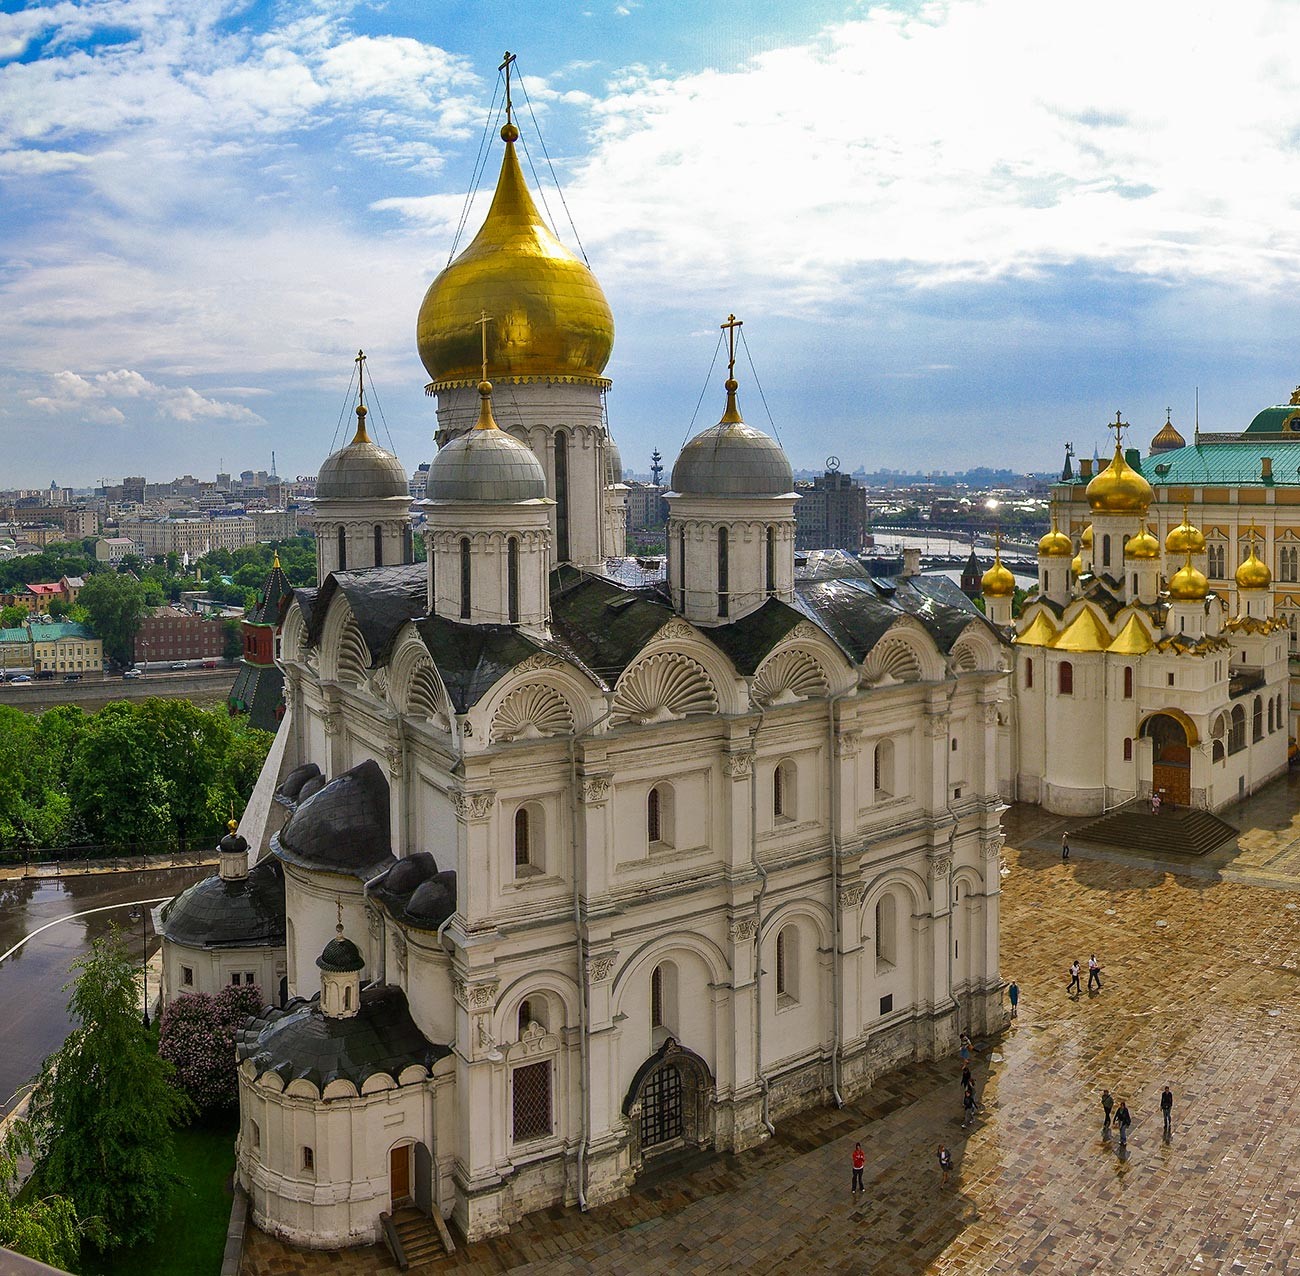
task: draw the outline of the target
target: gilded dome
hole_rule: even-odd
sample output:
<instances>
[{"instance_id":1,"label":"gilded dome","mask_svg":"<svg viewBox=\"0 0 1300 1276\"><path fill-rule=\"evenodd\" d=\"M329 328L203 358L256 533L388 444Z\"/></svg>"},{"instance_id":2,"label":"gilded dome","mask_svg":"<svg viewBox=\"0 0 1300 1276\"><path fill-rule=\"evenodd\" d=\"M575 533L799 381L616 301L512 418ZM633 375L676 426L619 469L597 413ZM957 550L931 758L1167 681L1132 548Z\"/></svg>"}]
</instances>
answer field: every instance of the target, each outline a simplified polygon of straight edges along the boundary
<instances>
[{"instance_id":1,"label":"gilded dome","mask_svg":"<svg viewBox=\"0 0 1300 1276\"><path fill-rule=\"evenodd\" d=\"M1092 550L1094 534L1092 525L1088 524L1083 530L1081 534L1080 545L1081 549L1088 550Z\"/></svg>"},{"instance_id":2,"label":"gilded dome","mask_svg":"<svg viewBox=\"0 0 1300 1276\"><path fill-rule=\"evenodd\" d=\"M1150 531L1144 522L1141 530L1127 541L1125 548L1125 557L1134 560L1157 560L1160 555L1160 542Z\"/></svg>"},{"instance_id":3,"label":"gilded dome","mask_svg":"<svg viewBox=\"0 0 1300 1276\"><path fill-rule=\"evenodd\" d=\"M1152 499L1152 489L1148 481L1126 462L1119 444L1109 465L1089 482L1085 493L1093 513L1117 513L1144 512Z\"/></svg>"},{"instance_id":4,"label":"gilded dome","mask_svg":"<svg viewBox=\"0 0 1300 1276\"><path fill-rule=\"evenodd\" d=\"M470 245L436 277L425 295L417 321L417 348L435 389L476 384L482 375L481 319L487 314L487 373L501 381L553 380L605 384L602 374L612 351L614 328L610 306L590 269L559 242L542 219L526 186L515 151L516 127L508 123L501 131L506 147L495 194L485 221Z\"/></svg>"},{"instance_id":5,"label":"gilded dome","mask_svg":"<svg viewBox=\"0 0 1300 1276\"><path fill-rule=\"evenodd\" d=\"M1206 553L1206 540L1201 531L1189 523L1185 510L1183 522L1168 533L1165 542L1165 548L1168 553L1177 555Z\"/></svg>"},{"instance_id":6,"label":"gilded dome","mask_svg":"<svg viewBox=\"0 0 1300 1276\"><path fill-rule=\"evenodd\" d=\"M1038 541L1038 553L1040 557L1059 557L1068 558L1073 555L1073 547L1070 537L1058 529L1055 516L1053 516L1052 529Z\"/></svg>"},{"instance_id":7,"label":"gilded dome","mask_svg":"<svg viewBox=\"0 0 1300 1276\"><path fill-rule=\"evenodd\" d=\"M367 409L360 403L356 410L358 422L356 434L348 445L329 456L319 468L315 490L316 500L359 499L363 500L410 496L408 478L399 459L369 439L365 424Z\"/></svg>"},{"instance_id":8,"label":"gilded dome","mask_svg":"<svg viewBox=\"0 0 1300 1276\"><path fill-rule=\"evenodd\" d=\"M1257 556L1253 541L1252 541L1250 553L1237 569L1235 575L1236 583L1240 589L1255 590L1270 588L1272 581L1271 572L1267 565Z\"/></svg>"},{"instance_id":9,"label":"gilded dome","mask_svg":"<svg viewBox=\"0 0 1300 1276\"><path fill-rule=\"evenodd\" d=\"M1076 555L1071 562L1071 572L1073 576L1077 577L1082 574L1082 560L1081 555Z\"/></svg>"},{"instance_id":10,"label":"gilded dome","mask_svg":"<svg viewBox=\"0 0 1300 1276\"><path fill-rule=\"evenodd\" d=\"M1177 571L1169 582L1168 591L1171 599L1177 601L1202 601L1208 593L1208 581L1205 575L1192 565L1188 556L1185 565Z\"/></svg>"},{"instance_id":11,"label":"gilded dome","mask_svg":"<svg viewBox=\"0 0 1300 1276\"><path fill-rule=\"evenodd\" d=\"M479 421L474 428L448 442L439 450L430 467L427 490L429 499L435 502L506 503L544 499L546 495L546 477L539 460L529 447L499 429L491 413L491 383L483 380L478 387L481 398Z\"/></svg>"},{"instance_id":12,"label":"gilded dome","mask_svg":"<svg viewBox=\"0 0 1300 1276\"><path fill-rule=\"evenodd\" d=\"M673 468L671 483L673 492L685 495L714 496L776 496L793 493L794 483L791 466L779 442L747 425L741 417L736 400L737 381L727 379L727 406L719 423L702 432L684 446Z\"/></svg>"},{"instance_id":13,"label":"gilded dome","mask_svg":"<svg viewBox=\"0 0 1300 1276\"><path fill-rule=\"evenodd\" d=\"M994 597L1002 598L1014 596L1015 586L1014 576L1002 563L998 554L993 565L981 576L981 593L985 598Z\"/></svg>"}]
</instances>

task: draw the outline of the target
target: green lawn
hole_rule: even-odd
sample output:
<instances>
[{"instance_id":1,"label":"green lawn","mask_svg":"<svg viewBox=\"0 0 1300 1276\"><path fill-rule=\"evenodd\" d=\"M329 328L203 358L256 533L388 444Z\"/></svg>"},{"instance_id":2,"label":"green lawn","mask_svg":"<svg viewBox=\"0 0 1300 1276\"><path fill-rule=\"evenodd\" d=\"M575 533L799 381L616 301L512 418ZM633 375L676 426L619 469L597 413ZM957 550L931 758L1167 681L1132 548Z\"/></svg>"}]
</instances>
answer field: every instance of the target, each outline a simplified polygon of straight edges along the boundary
<instances>
[{"instance_id":1,"label":"green lawn","mask_svg":"<svg viewBox=\"0 0 1300 1276\"><path fill-rule=\"evenodd\" d=\"M123 1250L97 1262L82 1256L85 1276L219 1276L232 1204L230 1181L234 1166L235 1125L231 1121L183 1129L176 1133L177 1165L187 1184L175 1193L169 1214L152 1243Z\"/></svg>"}]
</instances>

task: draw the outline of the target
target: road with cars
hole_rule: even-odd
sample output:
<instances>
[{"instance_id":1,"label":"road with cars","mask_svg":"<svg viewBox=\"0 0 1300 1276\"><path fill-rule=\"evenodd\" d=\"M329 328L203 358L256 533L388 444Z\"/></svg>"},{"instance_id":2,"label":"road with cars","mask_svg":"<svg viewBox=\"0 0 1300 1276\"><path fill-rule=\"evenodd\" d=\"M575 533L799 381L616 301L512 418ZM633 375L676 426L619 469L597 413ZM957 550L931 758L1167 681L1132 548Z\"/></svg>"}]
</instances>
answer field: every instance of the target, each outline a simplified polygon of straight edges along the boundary
<instances>
[{"instance_id":1,"label":"road with cars","mask_svg":"<svg viewBox=\"0 0 1300 1276\"><path fill-rule=\"evenodd\" d=\"M53 681L9 682L0 684L0 702L27 712L39 713L55 705L72 704L95 707L111 701L154 697L190 699L200 703L216 702L224 699L229 692L237 672L237 666L224 666L216 669L196 668L177 670L154 667L135 678L126 678L118 674L87 674L80 681L68 682L57 676Z\"/></svg>"}]
</instances>

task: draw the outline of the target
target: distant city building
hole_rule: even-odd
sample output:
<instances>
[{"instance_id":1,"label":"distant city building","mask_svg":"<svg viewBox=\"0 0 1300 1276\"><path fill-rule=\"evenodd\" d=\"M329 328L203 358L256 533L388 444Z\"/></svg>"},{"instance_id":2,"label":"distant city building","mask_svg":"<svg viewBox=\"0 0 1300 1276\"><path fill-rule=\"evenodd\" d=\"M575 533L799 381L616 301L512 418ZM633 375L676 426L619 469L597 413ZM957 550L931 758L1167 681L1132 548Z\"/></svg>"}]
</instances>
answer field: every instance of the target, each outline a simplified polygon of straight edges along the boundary
<instances>
[{"instance_id":1,"label":"distant city building","mask_svg":"<svg viewBox=\"0 0 1300 1276\"><path fill-rule=\"evenodd\" d=\"M290 539L296 535L298 526L297 510L287 509L255 509L247 512L247 517L253 522L256 538L259 542Z\"/></svg>"},{"instance_id":2,"label":"distant city building","mask_svg":"<svg viewBox=\"0 0 1300 1276\"><path fill-rule=\"evenodd\" d=\"M145 501L146 479L142 476L131 476L123 479L121 487L122 493L121 500L141 504Z\"/></svg>"},{"instance_id":3,"label":"distant city building","mask_svg":"<svg viewBox=\"0 0 1300 1276\"><path fill-rule=\"evenodd\" d=\"M224 641L223 622L218 618L205 618L183 608L170 606L157 609L142 621L135 640L135 658L151 661L190 660L216 658L222 655Z\"/></svg>"},{"instance_id":4,"label":"distant city building","mask_svg":"<svg viewBox=\"0 0 1300 1276\"><path fill-rule=\"evenodd\" d=\"M627 490L627 530L634 532L661 528L666 525L668 515L667 488L658 484L630 480L625 483Z\"/></svg>"},{"instance_id":5,"label":"distant city building","mask_svg":"<svg viewBox=\"0 0 1300 1276\"><path fill-rule=\"evenodd\" d=\"M96 541L94 548L96 560L117 567L127 555L142 555L144 546L138 544L129 537L104 537Z\"/></svg>"},{"instance_id":6,"label":"distant city building","mask_svg":"<svg viewBox=\"0 0 1300 1276\"><path fill-rule=\"evenodd\" d=\"M801 498L796 505L796 547L800 549L844 549L857 554L864 547L867 522L867 490L849 475L830 469L810 483L797 483L794 488Z\"/></svg>"},{"instance_id":7,"label":"distant city building","mask_svg":"<svg viewBox=\"0 0 1300 1276\"><path fill-rule=\"evenodd\" d=\"M235 550L256 543L259 537L253 519L243 516L203 519L137 519L122 521L120 530L143 547L146 556L163 556L173 553L195 559L217 549Z\"/></svg>"}]
</instances>

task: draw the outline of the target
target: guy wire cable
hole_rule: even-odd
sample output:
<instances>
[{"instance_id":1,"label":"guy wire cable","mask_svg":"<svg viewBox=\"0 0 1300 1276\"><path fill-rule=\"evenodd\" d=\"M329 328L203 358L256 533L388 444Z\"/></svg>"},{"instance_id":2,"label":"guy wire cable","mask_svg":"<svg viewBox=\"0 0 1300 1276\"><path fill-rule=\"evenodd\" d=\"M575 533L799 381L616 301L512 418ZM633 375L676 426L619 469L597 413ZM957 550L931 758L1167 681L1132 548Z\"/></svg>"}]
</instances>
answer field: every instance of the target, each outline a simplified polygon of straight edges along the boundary
<instances>
[{"instance_id":1,"label":"guy wire cable","mask_svg":"<svg viewBox=\"0 0 1300 1276\"><path fill-rule=\"evenodd\" d=\"M691 435L704 397L708 390L712 380L712 375L717 362L717 358L722 342L722 334L720 330L709 369L704 381L699 398L679 448L679 453Z\"/></svg>"},{"instance_id":2,"label":"guy wire cable","mask_svg":"<svg viewBox=\"0 0 1300 1276\"><path fill-rule=\"evenodd\" d=\"M583 246L560 183L546 146L544 136L537 122L527 91L523 75L520 74L519 81L535 132L540 144L556 190L568 219L574 237L585 264L590 268L590 262ZM553 230L555 228L555 219L551 218ZM542 185L538 182L539 191ZM547 216L551 217L547 208ZM532 163L530 155L530 167Z\"/></svg>"},{"instance_id":3,"label":"guy wire cable","mask_svg":"<svg viewBox=\"0 0 1300 1276\"><path fill-rule=\"evenodd\" d=\"M448 264L453 259L468 218L474 196L477 192L482 173L490 153L489 139L492 127L499 115L497 108L497 99L502 77L499 73L485 122L470 182L449 253Z\"/></svg>"},{"instance_id":4,"label":"guy wire cable","mask_svg":"<svg viewBox=\"0 0 1300 1276\"><path fill-rule=\"evenodd\" d=\"M777 441L781 442L779 432L769 408L750 353L742 329L740 333L740 339L754 379L754 383L758 391L774 435Z\"/></svg>"}]
</instances>

